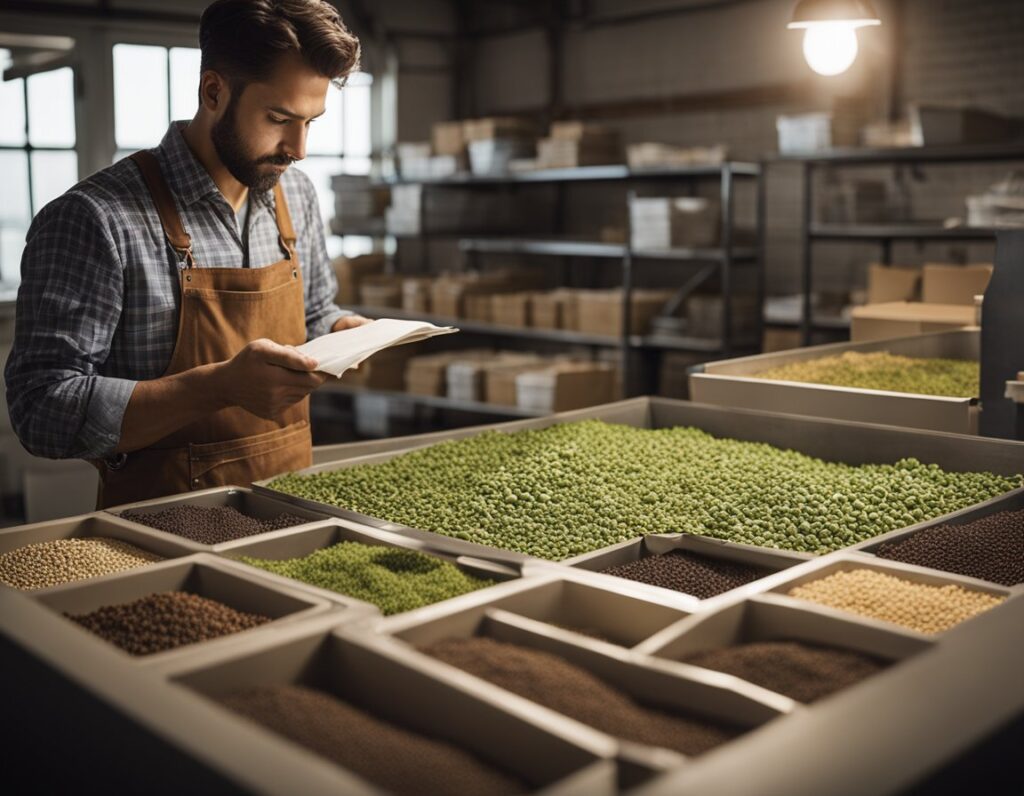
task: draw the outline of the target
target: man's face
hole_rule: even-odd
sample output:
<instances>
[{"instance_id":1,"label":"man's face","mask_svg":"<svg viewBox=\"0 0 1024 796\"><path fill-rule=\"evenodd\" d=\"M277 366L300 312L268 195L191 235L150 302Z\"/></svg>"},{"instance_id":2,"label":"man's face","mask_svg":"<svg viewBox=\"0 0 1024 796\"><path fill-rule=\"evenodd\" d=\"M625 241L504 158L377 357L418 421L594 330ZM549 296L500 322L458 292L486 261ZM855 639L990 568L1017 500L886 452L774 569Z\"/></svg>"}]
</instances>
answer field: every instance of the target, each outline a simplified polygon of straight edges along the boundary
<instances>
[{"instance_id":1,"label":"man's face","mask_svg":"<svg viewBox=\"0 0 1024 796\"><path fill-rule=\"evenodd\" d=\"M306 138L310 122L324 112L329 79L313 71L298 58L288 56L280 58L268 81L248 84L238 93L230 93L227 103L212 126L212 141L220 159L235 179L257 192L270 191L290 164L305 157Z\"/></svg>"}]
</instances>

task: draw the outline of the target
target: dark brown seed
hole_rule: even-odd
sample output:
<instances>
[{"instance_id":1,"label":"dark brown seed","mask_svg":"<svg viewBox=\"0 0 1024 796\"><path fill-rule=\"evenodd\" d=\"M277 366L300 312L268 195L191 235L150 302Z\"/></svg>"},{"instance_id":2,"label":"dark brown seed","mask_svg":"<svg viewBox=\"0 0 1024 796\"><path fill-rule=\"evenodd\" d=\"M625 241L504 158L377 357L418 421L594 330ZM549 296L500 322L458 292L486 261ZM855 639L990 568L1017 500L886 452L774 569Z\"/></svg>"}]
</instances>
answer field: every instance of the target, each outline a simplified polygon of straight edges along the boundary
<instances>
[{"instance_id":1,"label":"dark brown seed","mask_svg":"<svg viewBox=\"0 0 1024 796\"><path fill-rule=\"evenodd\" d=\"M487 638L443 640L421 648L424 653L615 737L639 743L672 749L688 755L696 755L722 744L741 733L739 729L703 719L641 706L627 695L613 688L589 672L555 655Z\"/></svg>"},{"instance_id":2,"label":"dark brown seed","mask_svg":"<svg viewBox=\"0 0 1024 796\"><path fill-rule=\"evenodd\" d=\"M69 618L109 642L134 655L152 654L242 631L271 621L269 617L238 611L222 603L187 592L168 592L151 595L129 603L102 607L90 613Z\"/></svg>"},{"instance_id":3,"label":"dark brown seed","mask_svg":"<svg viewBox=\"0 0 1024 796\"><path fill-rule=\"evenodd\" d=\"M927 567L980 579L1007 586L1011 586L1024 582L1024 509L997 513L960 525L941 525L923 530L897 541L883 543L875 552L881 558Z\"/></svg>"},{"instance_id":4,"label":"dark brown seed","mask_svg":"<svg viewBox=\"0 0 1024 796\"><path fill-rule=\"evenodd\" d=\"M218 701L231 710L274 731L391 792L401 794L507 794L528 792L527 786L479 761L471 754L447 742L430 738L381 720L326 693L302 686L279 685L253 688L220 697Z\"/></svg>"},{"instance_id":5,"label":"dark brown seed","mask_svg":"<svg viewBox=\"0 0 1024 796\"><path fill-rule=\"evenodd\" d=\"M887 663L857 652L792 641L770 641L749 643L694 653L681 658L683 662L733 675L803 703L809 703L854 684L884 669Z\"/></svg>"},{"instance_id":6,"label":"dark brown seed","mask_svg":"<svg viewBox=\"0 0 1024 796\"><path fill-rule=\"evenodd\" d=\"M770 574L766 569L715 558L687 551L674 550L666 554L647 556L636 561L602 570L606 574L634 581L682 592L704 600L746 584Z\"/></svg>"},{"instance_id":7,"label":"dark brown seed","mask_svg":"<svg viewBox=\"0 0 1024 796\"><path fill-rule=\"evenodd\" d=\"M310 520L284 513L269 519L260 519L242 514L232 507L203 507L192 505L182 505L151 512L138 509L124 512L122 516L126 519L203 544L213 545L305 523Z\"/></svg>"}]
</instances>

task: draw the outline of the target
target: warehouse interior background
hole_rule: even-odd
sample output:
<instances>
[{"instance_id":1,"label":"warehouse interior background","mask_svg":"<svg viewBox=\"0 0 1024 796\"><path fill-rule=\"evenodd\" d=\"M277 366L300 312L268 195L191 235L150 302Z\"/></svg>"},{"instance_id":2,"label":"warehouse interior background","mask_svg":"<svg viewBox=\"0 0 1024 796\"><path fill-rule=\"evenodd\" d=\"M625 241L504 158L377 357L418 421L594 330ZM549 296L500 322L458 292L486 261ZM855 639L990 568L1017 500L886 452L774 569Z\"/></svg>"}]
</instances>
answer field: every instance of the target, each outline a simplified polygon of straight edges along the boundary
<instances>
[{"instance_id":1,"label":"warehouse interior background","mask_svg":"<svg viewBox=\"0 0 1024 796\"><path fill-rule=\"evenodd\" d=\"M1003 140L1019 137L1024 106L1024 6L1016 0L878 0L882 25L858 30L859 55L844 75L815 75L801 53L801 32L787 29L792 0L559 0L351 0L335 3L363 46L363 69L342 92L331 91L327 117L313 128L303 169L316 181L331 256L352 258L376 252L385 254L384 273L426 274L494 268L539 270L546 287L612 288L621 284L621 258L549 255L472 243L474 230L389 235L389 228L335 218L338 173L385 182L401 175L401 147L435 140L438 122L513 116L543 136L552 122L580 120L615 135L618 164L632 144L658 143L680 148L724 147L728 161L761 165L764 228L758 236L757 189L735 177L735 246L753 247L757 269L735 269L732 288L755 299L763 286L766 316L741 299L732 309L732 328L759 338L733 347L731 353L799 345L804 233L805 164L779 156L782 117L830 113L834 145L851 125L874 128L879 141L899 141L913 107L971 110L1006 121ZM5 0L0 7L0 168L5 176L0 205L0 279L3 345L10 346L21 249L33 213L73 183L135 150L156 145L170 119L192 117L199 62L195 29L205 0ZM842 171L826 168L817 175L815 213L878 212L943 228L968 222L966 200L1006 183L1018 163L981 158L960 162L879 164L855 170L863 192L842 188ZM525 200L533 213L503 231L504 239L538 238L623 244L629 219L627 194L717 197L721 182L715 179L633 185L619 180L481 186L482 196ZM990 263L994 241L955 235L884 242L869 236L827 239L813 247L815 310L827 321L813 331L813 341L847 339L849 305L865 302L870 263ZM520 413L439 401L404 401L390 388L316 396L316 441L323 443L448 427ZM74 513L95 495L87 464L39 460L22 450L4 413L0 444L4 514L13 522ZM713 356L670 346L637 366L621 392L686 397L685 368ZM562 335L493 338L478 324L460 344L556 355L567 351L613 362L623 352ZM639 287L675 290L693 277L697 263L636 262L633 277ZM713 293L722 286L714 275L701 286ZM442 222L454 210L435 207Z\"/></svg>"}]
</instances>

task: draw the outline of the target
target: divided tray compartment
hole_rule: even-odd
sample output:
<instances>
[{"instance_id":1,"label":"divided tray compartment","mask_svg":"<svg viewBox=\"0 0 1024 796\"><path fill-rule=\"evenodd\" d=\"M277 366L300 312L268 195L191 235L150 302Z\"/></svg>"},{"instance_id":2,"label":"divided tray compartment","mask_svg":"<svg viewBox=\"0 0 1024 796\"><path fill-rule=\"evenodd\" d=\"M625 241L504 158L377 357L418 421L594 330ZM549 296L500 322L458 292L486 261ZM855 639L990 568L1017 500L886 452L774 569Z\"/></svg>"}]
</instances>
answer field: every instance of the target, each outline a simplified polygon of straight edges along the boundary
<instances>
[{"instance_id":1,"label":"divided tray compartment","mask_svg":"<svg viewBox=\"0 0 1024 796\"><path fill-rule=\"evenodd\" d=\"M430 548L408 538L338 519L332 519L312 526L283 529L263 536L259 539L242 539L213 546L215 554L236 560L243 556L271 560L281 560L302 557L341 542L350 541L371 545L411 549L454 564L465 573L476 577L494 579L498 584L449 599L458 600L503 586L504 582L518 580L523 575L521 567L461 556L454 552ZM263 570L237 562L248 571L259 573L261 578L307 592L328 600L346 603L355 599L337 592Z\"/></svg>"},{"instance_id":2,"label":"divided tray compartment","mask_svg":"<svg viewBox=\"0 0 1024 796\"><path fill-rule=\"evenodd\" d=\"M316 465L298 472L303 475L334 471L350 467L382 463L414 450L491 431L508 433L585 420L597 420L641 428L696 427L714 436L763 443L846 464L891 463L910 456L950 471L990 471L1006 476L1020 475L1024 443L868 423L811 418L773 412L727 408L657 397L645 397L537 418L406 437L401 447L388 446L385 450ZM253 491L299 506L417 539L425 544L454 544L463 555L519 564L530 557L520 553L456 539L424 529L414 528L344 508L291 495L271 488L272 478L254 482ZM970 506L933 519L949 518L976 507ZM1024 484L1009 493L1024 492ZM365 453L367 447L352 452Z\"/></svg>"},{"instance_id":3,"label":"divided tray compartment","mask_svg":"<svg viewBox=\"0 0 1024 796\"><path fill-rule=\"evenodd\" d=\"M278 783L287 783L287 789L264 788L271 793L380 793L380 789L324 758L212 702L218 696L246 687L289 684L306 685L329 693L393 724L455 745L474 754L480 760L520 778L539 793L554 795L610 794L616 792L615 745L604 736L566 721L550 721L544 713L509 710L502 692L478 687L466 678L453 678L435 661L405 654L402 648L382 638L351 632L315 620L288 628L273 639L262 639L241 651L212 653L170 666L160 672L173 689L199 696L230 734L211 735L204 744L214 761L246 769L258 757L257 766L272 770Z\"/></svg>"},{"instance_id":4,"label":"divided tray compartment","mask_svg":"<svg viewBox=\"0 0 1024 796\"><path fill-rule=\"evenodd\" d=\"M133 526L146 528L149 532L185 542L198 550L211 551L217 546L190 540L171 532L155 529L123 515L127 512L150 514L180 506L195 506L203 508L232 508L244 515L261 520L273 519L283 513L303 518L304 522L283 530L305 527L311 523L327 520L331 515L322 511L300 506L263 494L258 494L248 487L226 486L122 505L106 509L106 512ZM248 540L260 538L277 531L266 531L242 538Z\"/></svg>"},{"instance_id":5,"label":"divided tray compartment","mask_svg":"<svg viewBox=\"0 0 1024 796\"><path fill-rule=\"evenodd\" d=\"M400 643L407 656L434 660L412 648L446 639L485 637L557 655L586 670L645 705L743 728L747 732L706 754L715 753L772 721L798 708L794 701L731 676L695 667L671 663L646 656L498 608L488 607L482 610L450 610L431 617L396 617L383 620L376 627L377 632ZM667 770L687 763L691 758L666 748L616 740L627 771L636 777L643 771ZM507 696L520 705L536 708L553 717L560 717L579 726L584 725L446 664L434 661L457 678L467 678Z\"/></svg>"},{"instance_id":6,"label":"divided tray compartment","mask_svg":"<svg viewBox=\"0 0 1024 796\"><path fill-rule=\"evenodd\" d=\"M147 552L169 559L178 558L200 552L199 546L184 539L171 538L165 534L130 523L103 512L96 512L88 514L0 530L0 555L29 545L71 538L110 538L131 544ZM91 578L71 582L80 583ZM141 568L153 565L148 563Z\"/></svg>"},{"instance_id":7,"label":"divided tray compartment","mask_svg":"<svg viewBox=\"0 0 1024 796\"><path fill-rule=\"evenodd\" d=\"M679 533L681 534L656 534L640 537L565 560L560 564L591 572L601 579L609 578L649 590L660 599L674 601L681 595L694 600L701 599L688 593L604 573L605 569L628 564L649 556L666 554L676 550L687 551L727 562L764 568L764 576L750 583L756 583L782 570L816 559L812 554L752 546L703 536ZM705 599L717 599L726 594L733 594L735 588Z\"/></svg>"},{"instance_id":8,"label":"divided tray compartment","mask_svg":"<svg viewBox=\"0 0 1024 796\"><path fill-rule=\"evenodd\" d=\"M899 529L863 542L848 550L877 557L877 551L883 544L901 541L927 529L945 525L957 526L967 524L991 515L1007 511L1024 511L1024 490L1017 490L1003 496L990 500L971 508L946 517L930 520L905 529ZM1024 590L1024 583L1008 587L992 583L990 585L1017 591ZM893 563L901 563L879 558L878 560ZM944 570L932 570L955 575Z\"/></svg>"},{"instance_id":9,"label":"divided tray compartment","mask_svg":"<svg viewBox=\"0 0 1024 796\"><path fill-rule=\"evenodd\" d=\"M665 605L638 591L609 589L606 584L592 583L585 573L563 572L537 567L525 570L527 576L514 584L475 592L460 599L459 605L449 601L426 607L402 617L401 627L412 621L420 630L410 630L408 638L441 638L433 635L436 618L445 632L457 630L468 633L482 621L489 611L500 610L542 628L549 628L563 637L581 637L592 643L630 648L689 615L687 611ZM390 617L383 622L393 627L398 618Z\"/></svg>"},{"instance_id":10,"label":"divided tray compartment","mask_svg":"<svg viewBox=\"0 0 1024 796\"><path fill-rule=\"evenodd\" d=\"M84 637L114 649L127 660L145 665L152 665L190 655L201 649L228 647L240 639L270 633L284 625L326 613L334 613L339 622L379 615L375 607L353 600L343 607L302 591L271 583L254 575L250 569L202 552L190 557L160 563L141 571L136 570L37 591L32 594L37 602L51 610L60 621L67 623L69 644L81 641ZM78 625L63 614L79 616L106 606L122 605L150 595L170 591L181 591L214 600L239 611L267 616L272 621L244 631L143 656L134 656Z\"/></svg>"},{"instance_id":11,"label":"divided tray compartment","mask_svg":"<svg viewBox=\"0 0 1024 796\"><path fill-rule=\"evenodd\" d=\"M862 569L868 569L916 583L933 586L957 585L969 591L981 592L1009 600L1017 593L1012 589L976 579L909 564L881 559L859 552L839 552L830 556L818 566L803 567L789 579L773 580L763 597L784 602L831 616L844 619L854 619L859 623L885 629L897 628L903 632L916 633L912 629L886 621L790 596L788 592L795 587L822 579L838 572ZM941 638L974 620L975 616L936 634L918 634L925 638Z\"/></svg>"},{"instance_id":12,"label":"divided tray compartment","mask_svg":"<svg viewBox=\"0 0 1024 796\"><path fill-rule=\"evenodd\" d=\"M675 624L649 639L637 648L638 652L681 663L683 658L692 654L746 643L772 641L793 641L862 653L887 662L892 665L932 648L934 639L912 630L891 626L882 627L873 622L863 622L851 615L840 618L818 610L819 606L767 593L721 607L713 612L699 614Z\"/></svg>"}]
</instances>

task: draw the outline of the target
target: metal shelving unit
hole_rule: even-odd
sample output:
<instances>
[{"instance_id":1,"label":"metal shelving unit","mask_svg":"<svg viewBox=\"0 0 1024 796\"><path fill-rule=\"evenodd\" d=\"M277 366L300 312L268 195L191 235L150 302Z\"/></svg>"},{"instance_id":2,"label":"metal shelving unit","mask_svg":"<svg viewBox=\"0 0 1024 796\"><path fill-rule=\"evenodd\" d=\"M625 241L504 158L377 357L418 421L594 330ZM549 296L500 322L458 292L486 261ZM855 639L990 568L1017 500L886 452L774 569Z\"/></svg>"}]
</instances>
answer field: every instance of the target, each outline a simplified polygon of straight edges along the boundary
<instances>
[{"instance_id":1,"label":"metal shelving unit","mask_svg":"<svg viewBox=\"0 0 1024 796\"><path fill-rule=\"evenodd\" d=\"M509 327L414 314L418 318L458 324L462 330L476 334L540 340L569 345L584 345L621 349L624 397L637 393L633 359L634 354L667 350L698 352L722 358L759 347L760 328L755 339L737 340L733 332L733 270L737 267L757 268L756 288L759 301L763 303L764 285L762 246L764 207L764 191L761 164L728 160L722 164L660 169L631 169L624 165L593 166L568 169L550 169L496 176L461 175L420 179L389 178L377 182L381 186L416 185L428 187L484 187L550 184L558 187L559 228L564 227L564 186L575 183L601 183L674 182L692 185L699 181L718 180L721 215L720 246L712 248L676 248L664 250L635 250L627 243L610 243L558 235L438 235L428 229L421 215L421 236L391 236L399 240L412 237L457 239L460 250L472 257L493 253L619 260L623 293L623 333L621 337L582 334L570 331ZM671 304L676 306L711 277L719 277L723 302L721 334L713 338L629 334L632 292L634 285L635 264L638 259L704 265L694 274L687 274ZM736 179L756 180L756 243L737 244L734 202ZM380 308L356 308L365 314L380 314ZM389 308L388 314L397 318L404 315ZM336 235L346 231L334 228Z\"/></svg>"},{"instance_id":2,"label":"metal shelving unit","mask_svg":"<svg viewBox=\"0 0 1024 796\"><path fill-rule=\"evenodd\" d=\"M970 227L945 228L935 223L853 224L823 224L814 221L814 174L820 167L897 166L906 165L987 163L1024 160L1024 141L1006 144L892 148L856 148L838 149L801 155L783 155L773 158L775 162L800 164L802 168L803 192L802 225L803 247L801 281L802 305L800 320L802 345L811 345L813 331L835 329L833 324L820 324L812 315L813 243L820 241L876 241L881 247L883 264L892 264L892 244L897 241L995 241L996 231L990 228Z\"/></svg>"}]
</instances>

